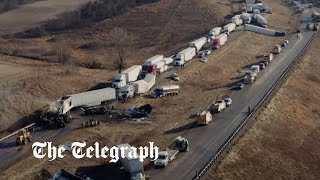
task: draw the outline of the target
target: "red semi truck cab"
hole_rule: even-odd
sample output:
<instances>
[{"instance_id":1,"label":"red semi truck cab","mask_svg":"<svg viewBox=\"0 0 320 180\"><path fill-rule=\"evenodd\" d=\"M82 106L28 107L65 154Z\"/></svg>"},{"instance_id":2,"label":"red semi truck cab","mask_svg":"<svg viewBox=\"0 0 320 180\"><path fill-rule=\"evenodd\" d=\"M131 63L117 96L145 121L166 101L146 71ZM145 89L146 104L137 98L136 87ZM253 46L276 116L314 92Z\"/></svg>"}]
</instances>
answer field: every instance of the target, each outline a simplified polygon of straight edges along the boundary
<instances>
[{"instance_id":1,"label":"red semi truck cab","mask_svg":"<svg viewBox=\"0 0 320 180\"><path fill-rule=\"evenodd\" d=\"M213 45L212 43L214 49L216 49L220 48L220 39L214 39L213 41Z\"/></svg>"},{"instance_id":2,"label":"red semi truck cab","mask_svg":"<svg viewBox=\"0 0 320 180\"><path fill-rule=\"evenodd\" d=\"M142 73L145 74L149 74L147 73L152 74L156 75L157 71L156 65L152 65L148 66L149 65L143 65L142 69Z\"/></svg>"}]
</instances>

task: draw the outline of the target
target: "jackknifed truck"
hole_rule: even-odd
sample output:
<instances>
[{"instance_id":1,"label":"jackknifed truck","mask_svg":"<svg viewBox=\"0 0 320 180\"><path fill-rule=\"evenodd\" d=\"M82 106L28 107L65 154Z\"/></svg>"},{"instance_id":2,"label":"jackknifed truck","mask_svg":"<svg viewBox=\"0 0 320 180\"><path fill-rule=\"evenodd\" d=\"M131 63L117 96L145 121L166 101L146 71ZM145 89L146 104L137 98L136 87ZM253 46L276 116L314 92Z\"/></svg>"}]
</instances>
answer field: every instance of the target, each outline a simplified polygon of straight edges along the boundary
<instances>
[{"instance_id":1,"label":"jackknifed truck","mask_svg":"<svg viewBox=\"0 0 320 180\"><path fill-rule=\"evenodd\" d=\"M136 81L129 85L127 85L120 89L120 91L118 94L118 99L124 102L136 96L139 96L146 93L154 86L156 78L156 75L152 74L146 74L144 79Z\"/></svg>"},{"instance_id":2,"label":"jackknifed truck","mask_svg":"<svg viewBox=\"0 0 320 180\"><path fill-rule=\"evenodd\" d=\"M113 88L104 88L102 89L96 90L75 94L64 96L54 102L48 107L43 110L40 119L39 123L44 127L49 128L64 128L66 123L67 123L71 120L70 111L72 108L84 106L93 106L103 104L108 104L113 103L116 99L116 90Z\"/></svg>"},{"instance_id":3,"label":"jackknifed truck","mask_svg":"<svg viewBox=\"0 0 320 180\"><path fill-rule=\"evenodd\" d=\"M175 137L174 143L169 146L165 151L161 151L158 153L158 157L154 162L154 166L157 167L166 167L169 163L175 159L177 154L180 152L184 152L189 151L189 143L187 139L180 136L176 138Z\"/></svg>"}]
</instances>

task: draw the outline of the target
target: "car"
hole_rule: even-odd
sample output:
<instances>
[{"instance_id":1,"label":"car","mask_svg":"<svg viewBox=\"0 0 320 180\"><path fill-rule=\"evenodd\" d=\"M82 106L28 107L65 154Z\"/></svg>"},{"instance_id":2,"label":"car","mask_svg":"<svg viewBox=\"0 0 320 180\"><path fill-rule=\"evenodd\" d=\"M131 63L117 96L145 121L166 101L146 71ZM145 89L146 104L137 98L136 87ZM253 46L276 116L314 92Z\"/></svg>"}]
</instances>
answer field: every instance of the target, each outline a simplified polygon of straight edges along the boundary
<instances>
[{"instance_id":1,"label":"car","mask_svg":"<svg viewBox=\"0 0 320 180\"><path fill-rule=\"evenodd\" d=\"M171 79L175 81L179 81L180 79L177 73L173 73L171 76Z\"/></svg>"},{"instance_id":2,"label":"car","mask_svg":"<svg viewBox=\"0 0 320 180\"><path fill-rule=\"evenodd\" d=\"M228 97L224 99L225 103L226 103L226 107L227 107L231 106L232 102L232 99Z\"/></svg>"},{"instance_id":3,"label":"car","mask_svg":"<svg viewBox=\"0 0 320 180\"><path fill-rule=\"evenodd\" d=\"M205 54L207 55L211 54L211 50L205 50Z\"/></svg>"},{"instance_id":4,"label":"car","mask_svg":"<svg viewBox=\"0 0 320 180\"><path fill-rule=\"evenodd\" d=\"M243 89L244 88L244 84L243 83L240 83L236 84L233 88L233 89L238 90Z\"/></svg>"},{"instance_id":5,"label":"car","mask_svg":"<svg viewBox=\"0 0 320 180\"><path fill-rule=\"evenodd\" d=\"M260 70L265 69L265 67L266 67L264 63L261 63L259 64Z\"/></svg>"},{"instance_id":6,"label":"car","mask_svg":"<svg viewBox=\"0 0 320 180\"><path fill-rule=\"evenodd\" d=\"M287 40L285 40L282 45L284 47L286 47L289 43L289 41Z\"/></svg>"}]
</instances>

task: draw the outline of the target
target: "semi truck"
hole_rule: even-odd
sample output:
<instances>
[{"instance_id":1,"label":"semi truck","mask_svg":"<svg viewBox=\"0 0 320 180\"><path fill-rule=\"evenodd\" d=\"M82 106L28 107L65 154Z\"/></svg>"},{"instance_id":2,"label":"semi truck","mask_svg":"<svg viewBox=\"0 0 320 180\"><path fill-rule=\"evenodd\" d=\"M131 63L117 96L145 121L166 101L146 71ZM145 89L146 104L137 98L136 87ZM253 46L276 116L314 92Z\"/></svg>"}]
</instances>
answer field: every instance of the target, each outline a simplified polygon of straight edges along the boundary
<instances>
[{"instance_id":1,"label":"semi truck","mask_svg":"<svg viewBox=\"0 0 320 180\"><path fill-rule=\"evenodd\" d=\"M226 25L223 27L223 33L226 33L228 35L233 31L235 30L236 26L236 24L234 23L230 23Z\"/></svg>"},{"instance_id":2,"label":"semi truck","mask_svg":"<svg viewBox=\"0 0 320 180\"><path fill-rule=\"evenodd\" d=\"M135 158L131 158L129 157L129 153L131 149L131 146L128 144L119 144L121 145L117 145L117 147L119 151L118 153L120 157L119 156L119 161L123 168L130 176L130 180L144 180L145 178L143 164L144 163L140 161L139 157ZM123 153L124 157L123 159L120 155L122 154L121 148L122 149L125 151Z\"/></svg>"},{"instance_id":3,"label":"semi truck","mask_svg":"<svg viewBox=\"0 0 320 180\"><path fill-rule=\"evenodd\" d=\"M116 88L120 88L124 87L127 83L132 82L137 80L142 70L142 66L140 65L135 65L133 66L119 74L116 75L114 81L112 85L112 87Z\"/></svg>"},{"instance_id":4,"label":"semi truck","mask_svg":"<svg viewBox=\"0 0 320 180\"><path fill-rule=\"evenodd\" d=\"M206 37L202 37L189 43L189 47L194 47L198 53L199 50L200 51L204 44L206 43L207 39Z\"/></svg>"},{"instance_id":5,"label":"semi truck","mask_svg":"<svg viewBox=\"0 0 320 180\"><path fill-rule=\"evenodd\" d=\"M170 85L166 86L161 86L154 89L151 95L156 98L164 97L165 96L178 95L180 90L178 85Z\"/></svg>"},{"instance_id":6,"label":"semi truck","mask_svg":"<svg viewBox=\"0 0 320 180\"><path fill-rule=\"evenodd\" d=\"M255 14L254 17L255 20L257 24L261 26L262 27L266 28L267 26L267 21L263 16L259 14Z\"/></svg>"},{"instance_id":7,"label":"semi truck","mask_svg":"<svg viewBox=\"0 0 320 180\"><path fill-rule=\"evenodd\" d=\"M219 36L222 30L222 27L216 27L212 29L209 31L209 38L213 39L215 37Z\"/></svg>"},{"instance_id":8,"label":"semi truck","mask_svg":"<svg viewBox=\"0 0 320 180\"><path fill-rule=\"evenodd\" d=\"M174 143L170 145L171 146L164 151L160 151L158 154L158 158L154 161L154 166L157 167L166 167L169 163L175 159L177 154L180 152L190 151L189 150L189 143L187 139L180 136L176 138L175 137Z\"/></svg>"},{"instance_id":9,"label":"semi truck","mask_svg":"<svg viewBox=\"0 0 320 180\"><path fill-rule=\"evenodd\" d=\"M241 15L241 19L242 19L244 24L250 24L252 20L252 14L246 13L242 13Z\"/></svg>"},{"instance_id":10,"label":"semi truck","mask_svg":"<svg viewBox=\"0 0 320 180\"><path fill-rule=\"evenodd\" d=\"M67 123L71 120L70 111L72 108L84 106L92 106L102 104L112 103L116 98L116 89L112 88L106 88L102 89L90 91L81 93L64 96L54 102L44 109L43 110L40 117L39 122L43 127L48 128L64 128L66 123Z\"/></svg>"},{"instance_id":11,"label":"semi truck","mask_svg":"<svg viewBox=\"0 0 320 180\"><path fill-rule=\"evenodd\" d=\"M119 100L124 101L126 101L136 96L139 96L146 93L153 87L155 83L156 77L154 74L147 74L144 79L134 82L130 85L127 85L120 89L120 91L118 94L118 96Z\"/></svg>"},{"instance_id":12,"label":"semi truck","mask_svg":"<svg viewBox=\"0 0 320 180\"><path fill-rule=\"evenodd\" d=\"M142 67L142 74L149 74L147 73L156 74L157 72L157 66L156 68L157 63L158 63L164 59L164 56L162 55L157 55L155 56L154 56L146 60L145 61Z\"/></svg>"},{"instance_id":13,"label":"semi truck","mask_svg":"<svg viewBox=\"0 0 320 180\"><path fill-rule=\"evenodd\" d=\"M238 26L243 24L243 20L241 19L241 15L237 15L233 17L232 16L231 22L237 25Z\"/></svg>"},{"instance_id":14,"label":"semi truck","mask_svg":"<svg viewBox=\"0 0 320 180\"><path fill-rule=\"evenodd\" d=\"M285 32L277 31L269 29L256 26L252 25L246 24L244 29L247 31L249 31L261 34L272 36L285 36L286 34Z\"/></svg>"},{"instance_id":15,"label":"semi truck","mask_svg":"<svg viewBox=\"0 0 320 180\"><path fill-rule=\"evenodd\" d=\"M183 65L188 61L192 59L196 54L196 49L191 47L188 48L182 51L177 54L174 60L174 64L175 66L179 66Z\"/></svg>"},{"instance_id":16,"label":"semi truck","mask_svg":"<svg viewBox=\"0 0 320 180\"><path fill-rule=\"evenodd\" d=\"M228 38L226 34L220 34L219 36L214 39L213 40L213 47L214 49L218 49L223 45L226 43L227 39Z\"/></svg>"}]
</instances>

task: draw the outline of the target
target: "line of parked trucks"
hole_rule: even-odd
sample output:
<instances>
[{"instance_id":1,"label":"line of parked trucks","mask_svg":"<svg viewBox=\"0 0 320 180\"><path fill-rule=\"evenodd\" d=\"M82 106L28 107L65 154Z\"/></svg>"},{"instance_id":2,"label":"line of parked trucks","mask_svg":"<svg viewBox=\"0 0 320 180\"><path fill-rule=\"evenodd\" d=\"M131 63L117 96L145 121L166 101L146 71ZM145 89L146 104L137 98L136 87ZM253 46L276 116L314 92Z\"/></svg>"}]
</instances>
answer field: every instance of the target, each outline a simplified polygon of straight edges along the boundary
<instances>
[{"instance_id":1,"label":"line of parked trucks","mask_svg":"<svg viewBox=\"0 0 320 180\"><path fill-rule=\"evenodd\" d=\"M155 84L157 75L166 71L174 66L179 66L183 67L185 63L193 59L206 43L210 43L213 50L214 49L218 49L226 43L228 39L228 35L235 30L236 26L241 25L244 23L250 23L253 15L244 12L243 14L234 16L231 20L231 22L222 27L217 27L210 30L208 36L199 38L189 43L187 48L179 52L175 56L165 57L162 55L157 55L145 60L142 65L135 65L116 75L112 84L112 88L106 88L62 97L56 101L43 111L41 118L41 123L48 127L63 127L71 120L70 111L73 107L89 106L99 104L103 104L117 101L118 100L125 102L132 98L148 93ZM161 97L179 94L179 86L166 86L155 88L151 94L154 97Z\"/></svg>"}]
</instances>

